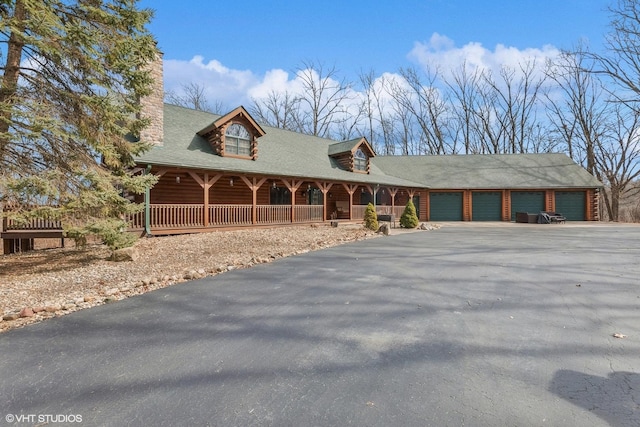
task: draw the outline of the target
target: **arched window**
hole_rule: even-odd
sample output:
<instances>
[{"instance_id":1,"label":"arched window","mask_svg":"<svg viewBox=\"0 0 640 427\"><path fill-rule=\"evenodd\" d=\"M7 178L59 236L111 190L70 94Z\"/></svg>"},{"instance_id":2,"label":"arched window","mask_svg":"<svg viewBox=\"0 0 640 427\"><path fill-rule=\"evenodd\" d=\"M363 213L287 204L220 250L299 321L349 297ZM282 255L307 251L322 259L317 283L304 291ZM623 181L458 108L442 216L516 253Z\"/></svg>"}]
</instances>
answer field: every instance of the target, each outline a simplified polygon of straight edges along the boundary
<instances>
[{"instance_id":1,"label":"arched window","mask_svg":"<svg viewBox=\"0 0 640 427\"><path fill-rule=\"evenodd\" d=\"M235 123L227 127L225 134L225 154L234 154L236 155L250 157L251 153L251 135L243 125Z\"/></svg>"},{"instance_id":2,"label":"arched window","mask_svg":"<svg viewBox=\"0 0 640 427\"><path fill-rule=\"evenodd\" d=\"M367 169L367 157L361 149L358 149L354 155L354 169L357 170L362 171L366 171Z\"/></svg>"}]
</instances>

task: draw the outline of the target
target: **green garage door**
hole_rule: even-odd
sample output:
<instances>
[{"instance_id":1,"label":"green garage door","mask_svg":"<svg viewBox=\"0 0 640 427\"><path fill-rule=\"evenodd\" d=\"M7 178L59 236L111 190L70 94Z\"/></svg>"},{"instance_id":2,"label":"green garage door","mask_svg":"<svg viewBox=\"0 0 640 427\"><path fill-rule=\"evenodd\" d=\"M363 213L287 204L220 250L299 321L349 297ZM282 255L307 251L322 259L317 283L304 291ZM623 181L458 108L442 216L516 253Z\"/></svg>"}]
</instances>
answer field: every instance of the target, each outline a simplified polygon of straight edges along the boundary
<instances>
[{"instance_id":1,"label":"green garage door","mask_svg":"<svg viewBox=\"0 0 640 427\"><path fill-rule=\"evenodd\" d=\"M502 192L472 192L472 221L501 221L502 196Z\"/></svg>"},{"instance_id":2,"label":"green garage door","mask_svg":"<svg viewBox=\"0 0 640 427\"><path fill-rule=\"evenodd\" d=\"M555 191L555 211L564 215L568 220L579 221L584 221L586 216L585 214L586 194L584 191Z\"/></svg>"},{"instance_id":3,"label":"green garage door","mask_svg":"<svg viewBox=\"0 0 640 427\"><path fill-rule=\"evenodd\" d=\"M515 222L515 216L516 212L526 212L536 214L544 210L545 205L544 192L522 191L511 191L511 220Z\"/></svg>"},{"instance_id":4,"label":"green garage door","mask_svg":"<svg viewBox=\"0 0 640 427\"><path fill-rule=\"evenodd\" d=\"M430 193L429 197L430 207L430 214L429 219L432 221L462 221L463 199L463 192L449 192L445 193Z\"/></svg>"}]
</instances>

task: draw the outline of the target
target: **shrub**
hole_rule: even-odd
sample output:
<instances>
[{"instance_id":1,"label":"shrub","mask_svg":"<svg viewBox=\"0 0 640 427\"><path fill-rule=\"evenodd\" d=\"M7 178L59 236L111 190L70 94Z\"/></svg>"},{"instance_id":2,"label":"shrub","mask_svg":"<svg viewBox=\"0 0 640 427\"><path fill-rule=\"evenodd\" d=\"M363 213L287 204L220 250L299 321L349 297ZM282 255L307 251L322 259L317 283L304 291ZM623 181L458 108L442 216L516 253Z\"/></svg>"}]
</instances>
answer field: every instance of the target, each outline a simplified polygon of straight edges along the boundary
<instances>
[{"instance_id":1,"label":"shrub","mask_svg":"<svg viewBox=\"0 0 640 427\"><path fill-rule=\"evenodd\" d=\"M400 218L400 223L401 227L406 228L414 228L418 226L419 220L417 216L415 207L413 203L412 199L409 199L402 214Z\"/></svg>"},{"instance_id":2,"label":"shrub","mask_svg":"<svg viewBox=\"0 0 640 427\"><path fill-rule=\"evenodd\" d=\"M377 219L377 215L374 207L372 203L369 203L365 211L364 215L364 219L365 227L373 231L377 231L379 227Z\"/></svg>"}]
</instances>

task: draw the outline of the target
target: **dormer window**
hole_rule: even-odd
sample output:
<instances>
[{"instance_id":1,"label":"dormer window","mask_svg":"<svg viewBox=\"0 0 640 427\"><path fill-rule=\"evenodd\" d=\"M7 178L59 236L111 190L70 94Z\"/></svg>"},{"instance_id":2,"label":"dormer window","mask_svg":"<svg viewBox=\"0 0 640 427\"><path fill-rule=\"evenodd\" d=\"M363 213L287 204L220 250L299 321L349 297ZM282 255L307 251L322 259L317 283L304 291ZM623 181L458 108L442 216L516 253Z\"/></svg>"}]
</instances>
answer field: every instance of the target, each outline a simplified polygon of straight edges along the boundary
<instances>
[{"instance_id":1,"label":"dormer window","mask_svg":"<svg viewBox=\"0 0 640 427\"><path fill-rule=\"evenodd\" d=\"M354 157L354 169L360 171L367 171L367 161L368 159L364 152L360 149L359 149L355 152Z\"/></svg>"},{"instance_id":2,"label":"dormer window","mask_svg":"<svg viewBox=\"0 0 640 427\"><path fill-rule=\"evenodd\" d=\"M369 163L370 158L374 157L375 153L367 141L363 136L352 140L331 144L328 148L328 155L333 158L342 169L358 173L369 173Z\"/></svg>"},{"instance_id":3,"label":"dormer window","mask_svg":"<svg viewBox=\"0 0 640 427\"><path fill-rule=\"evenodd\" d=\"M256 160L258 151L258 139L265 134L264 130L253 119L245 109L241 106L219 118L204 128L197 132L199 136L207 139L214 153L223 157L227 156L233 158Z\"/></svg>"},{"instance_id":4,"label":"dormer window","mask_svg":"<svg viewBox=\"0 0 640 427\"><path fill-rule=\"evenodd\" d=\"M251 134L242 124L234 123L227 127L225 134L225 150L227 154L236 155L246 157L250 157L251 153Z\"/></svg>"}]
</instances>

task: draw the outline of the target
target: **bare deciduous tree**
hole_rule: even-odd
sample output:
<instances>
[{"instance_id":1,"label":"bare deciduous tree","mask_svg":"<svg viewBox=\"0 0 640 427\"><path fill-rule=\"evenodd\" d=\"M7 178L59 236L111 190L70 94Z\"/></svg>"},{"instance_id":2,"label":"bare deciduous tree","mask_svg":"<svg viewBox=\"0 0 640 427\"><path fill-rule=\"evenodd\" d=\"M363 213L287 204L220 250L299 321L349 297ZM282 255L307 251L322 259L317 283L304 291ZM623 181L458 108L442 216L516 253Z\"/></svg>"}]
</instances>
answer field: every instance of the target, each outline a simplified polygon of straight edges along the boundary
<instances>
[{"instance_id":1,"label":"bare deciduous tree","mask_svg":"<svg viewBox=\"0 0 640 427\"><path fill-rule=\"evenodd\" d=\"M607 55L602 55L584 52L589 56L597 61L599 67L593 71L610 77L623 91L612 91L612 95L620 102L628 103L630 107L637 108L640 100L640 3L636 0L617 0L617 4L610 8L612 19L610 24L611 30L606 39Z\"/></svg>"},{"instance_id":2,"label":"bare deciduous tree","mask_svg":"<svg viewBox=\"0 0 640 427\"><path fill-rule=\"evenodd\" d=\"M250 111L253 116L260 122L275 127L294 131L298 130L297 126L300 121L299 117L300 111L300 98L287 91L282 93L271 90L266 98L254 98Z\"/></svg>"},{"instance_id":3,"label":"bare deciduous tree","mask_svg":"<svg viewBox=\"0 0 640 427\"><path fill-rule=\"evenodd\" d=\"M347 120L345 104L350 100L352 96L349 91L351 86L345 79L339 79L337 71L335 67L326 68L322 63L307 62L302 62L302 66L298 68L296 76L302 86L302 92L299 96L300 112L298 119L297 130L303 133L323 137L331 137L333 126Z\"/></svg>"},{"instance_id":4,"label":"bare deciduous tree","mask_svg":"<svg viewBox=\"0 0 640 427\"><path fill-rule=\"evenodd\" d=\"M483 152L482 148L479 145L477 136L479 132L477 112L481 110L481 95L479 92L479 85L481 74L478 69L470 70L466 63L463 63L459 70L454 72L450 80L444 80L451 94L450 97L452 104L453 119L452 124L453 133L456 143L459 139L464 146L464 154L477 154Z\"/></svg>"},{"instance_id":5,"label":"bare deciduous tree","mask_svg":"<svg viewBox=\"0 0 640 427\"><path fill-rule=\"evenodd\" d=\"M200 84L191 82L186 84L181 85L181 94L171 90L165 92L165 99L168 103L197 110L210 112L219 114L223 114L226 110L224 104L219 101L215 101L212 105L207 98L205 91L205 86Z\"/></svg>"},{"instance_id":6,"label":"bare deciduous tree","mask_svg":"<svg viewBox=\"0 0 640 427\"><path fill-rule=\"evenodd\" d=\"M387 155L393 155L395 151L394 132L394 121L392 117L392 108L385 99L386 89L389 84L384 75L376 79L375 74L372 70L366 73L361 73L359 78L364 92L363 97L362 108L367 130L367 135L376 152Z\"/></svg>"},{"instance_id":7,"label":"bare deciduous tree","mask_svg":"<svg viewBox=\"0 0 640 427\"><path fill-rule=\"evenodd\" d=\"M412 121L418 125L419 135L419 146L416 154L446 154L451 151L449 145L449 106L441 91L436 88L435 84L439 73L427 71L425 75L426 81L422 79L420 73L413 68L399 70L404 81L393 83L390 88L390 94L401 109L412 116Z\"/></svg>"},{"instance_id":8,"label":"bare deciduous tree","mask_svg":"<svg viewBox=\"0 0 640 427\"><path fill-rule=\"evenodd\" d=\"M518 70L503 66L500 71L498 80L494 80L489 73L484 73L483 76L488 86L493 92L491 99L495 101L493 105L496 119L500 127L500 153L525 153L531 151L529 132L536 121L536 108L540 89L544 81L544 77L536 77L536 62L532 60L520 63Z\"/></svg>"},{"instance_id":9,"label":"bare deciduous tree","mask_svg":"<svg viewBox=\"0 0 640 427\"><path fill-rule=\"evenodd\" d=\"M620 201L626 197L637 197L640 189L634 184L640 176L640 109L631 107L627 104L613 104L614 110L606 133L597 140L596 157L598 177L605 185L604 199L609 219L613 221L618 221L620 216Z\"/></svg>"},{"instance_id":10,"label":"bare deciduous tree","mask_svg":"<svg viewBox=\"0 0 640 427\"><path fill-rule=\"evenodd\" d=\"M575 53L564 52L554 61L547 64L547 75L555 84L552 91L546 93L548 117L554 132L564 139L569 156L585 167L589 173L596 174L596 168L595 147L600 136L604 134L604 129L609 113L602 84L592 72L592 66L585 55L579 51Z\"/></svg>"}]
</instances>

